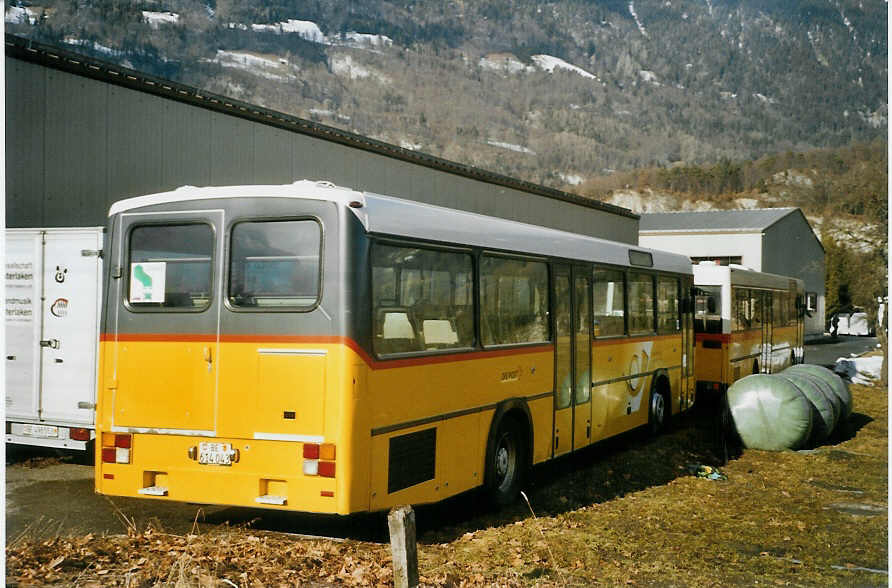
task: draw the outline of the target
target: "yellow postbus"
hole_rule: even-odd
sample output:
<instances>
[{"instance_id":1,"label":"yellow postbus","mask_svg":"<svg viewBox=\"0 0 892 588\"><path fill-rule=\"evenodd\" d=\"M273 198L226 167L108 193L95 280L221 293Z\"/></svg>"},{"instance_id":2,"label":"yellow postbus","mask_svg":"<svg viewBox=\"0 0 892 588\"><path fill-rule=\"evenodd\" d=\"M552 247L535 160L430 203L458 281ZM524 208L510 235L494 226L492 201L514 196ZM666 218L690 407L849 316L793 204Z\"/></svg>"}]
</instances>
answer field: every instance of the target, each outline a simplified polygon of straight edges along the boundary
<instances>
[{"instance_id":1,"label":"yellow postbus","mask_svg":"<svg viewBox=\"0 0 892 588\"><path fill-rule=\"evenodd\" d=\"M695 356L697 392L720 396L735 380L754 373L775 373L804 360L803 336L804 284L799 279L756 271L737 265L724 266L709 262L694 264L695 304L694 315L696 338Z\"/></svg>"},{"instance_id":2,"label":"yellow postbus","mask_svg":"<svg viewBox=\"0 0 892 588\"><path fill-rule=\"evenodd\" d=\"M162 500L343 514L386 509L396 504L433 502L480 486L498 504L516 497L528 467L638 427L658 430L693 403L692 273L689 258L525 224L302 180L291 185L188 188L120 201L110 209L98 396L96 490L103 494Z\"/></svg>"}]
</instances>

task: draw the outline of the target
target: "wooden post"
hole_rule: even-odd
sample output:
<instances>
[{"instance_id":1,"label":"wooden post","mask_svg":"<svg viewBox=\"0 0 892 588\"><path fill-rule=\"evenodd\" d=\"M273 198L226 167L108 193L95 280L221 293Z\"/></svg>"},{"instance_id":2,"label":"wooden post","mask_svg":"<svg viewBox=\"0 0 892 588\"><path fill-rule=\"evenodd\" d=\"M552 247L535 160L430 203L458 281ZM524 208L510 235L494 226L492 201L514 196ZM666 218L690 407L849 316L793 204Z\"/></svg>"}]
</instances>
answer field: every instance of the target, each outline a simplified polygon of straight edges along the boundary
<instances>
[{"instance_id":1,"label":"wooden post","mask_svg":"<svg viewBox=\"0 0 892 588\"><path fill-rule=\"evenodd\" d=\"M419 582L418 572L415 513L411 506L404 505L393 508L388 515L388 522L392 555L394 583L395 588L415 588Z\"/></svg>"}]
</instances>

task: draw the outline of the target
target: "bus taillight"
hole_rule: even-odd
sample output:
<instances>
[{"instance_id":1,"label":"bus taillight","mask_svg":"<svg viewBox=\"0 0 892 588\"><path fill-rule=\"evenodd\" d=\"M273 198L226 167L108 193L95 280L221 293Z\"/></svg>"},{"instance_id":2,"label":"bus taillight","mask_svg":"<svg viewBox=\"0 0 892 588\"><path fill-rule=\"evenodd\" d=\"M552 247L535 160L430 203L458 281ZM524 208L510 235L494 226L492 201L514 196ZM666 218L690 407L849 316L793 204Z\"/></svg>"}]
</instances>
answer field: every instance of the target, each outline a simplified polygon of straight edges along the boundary
<instances>
[{"instance_id":1,"label":"bus taillight","mask_svg":"<svg viewBox=\"0 0 892 588\"><path fill-rule=\"evenodd\" d=\"M105 463L117 463L126 464L130 463L130 455L132 443L132 436L127 434L102 433L102 461Z\"/></svg>"},{"instance_id":2,"label":"bus taillight","mask_svg":"<svg viewBox=\"0 0 892 588\"><path fill-rule=\"evenodd\" d=\"M330 443L322 444L315 444L307 443L303 445L302 455L304 459L302 471L306 475L335 478L335 462L336 454L335 445Z\"/></svg>"}]
</instances>

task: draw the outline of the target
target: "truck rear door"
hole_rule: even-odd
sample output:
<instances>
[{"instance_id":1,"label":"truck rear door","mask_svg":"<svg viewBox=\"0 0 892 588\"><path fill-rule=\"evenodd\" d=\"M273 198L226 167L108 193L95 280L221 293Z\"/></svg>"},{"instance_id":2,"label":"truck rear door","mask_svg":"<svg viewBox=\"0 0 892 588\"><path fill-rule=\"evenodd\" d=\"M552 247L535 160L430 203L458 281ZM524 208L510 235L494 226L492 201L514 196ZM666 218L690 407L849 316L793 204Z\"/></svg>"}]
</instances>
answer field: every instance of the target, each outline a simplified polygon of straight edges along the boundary
<instances>
[{"instance_id":1,"label":"truck rear door","mask_svg":"<svg viewBox=\"0 0 892 588\"><path fill-rule=\"evenodd\" d=\"M6 340L5 359L5 404L7 419L39 419L39 377L40 363L39 342L41 338L40 319L40 285L42 250L42 233L37 230L18 231L11 230L6 233L6 282L5 286L6 302L5 327Z\"/></svg>"},{"instance_id":2,"label":"truck rear door","mask_svg":"<svg viewBox=\"0 0 892 588\"><path fill-rule=\"evenodd\" d=\"M7 301L6 324L6 406L8 419L51 422L62 424L93 424L97 372L98 314L99 309L102 235L102 228L10 230L6 236L6 291Z\"/></svg>"},{"instance_id":3,"label":"truck rear door","mask_svg":"<svg viewBox=\"0 0 892 588\"><path fill-rule=\"evenodd\" d=\"M99 229L75 230L61 229L44 233L43 304L41 312L43 328L40 342L41 376L40 411L42 420L93 425L97 375L98 313L100 298L100 288L102 235Z\"/></svg>"}]
</instances>

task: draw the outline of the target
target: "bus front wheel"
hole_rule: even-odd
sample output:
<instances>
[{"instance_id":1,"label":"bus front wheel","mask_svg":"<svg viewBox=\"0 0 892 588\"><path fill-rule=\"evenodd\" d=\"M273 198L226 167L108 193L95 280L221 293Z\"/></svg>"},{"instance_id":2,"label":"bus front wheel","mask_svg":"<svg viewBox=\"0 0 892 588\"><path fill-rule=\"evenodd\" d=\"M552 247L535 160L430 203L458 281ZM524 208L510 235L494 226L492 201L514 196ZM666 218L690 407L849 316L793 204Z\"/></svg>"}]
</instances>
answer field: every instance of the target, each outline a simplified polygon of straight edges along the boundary
<instances>
[{"instance_id":1,"label":"bus front wheel","mask_svg":"<svg viewBox=\"0 0 892 588\"><path fill-rule=\"evenodd\" d=\"M526 472L527 460L526 437L523 433L522 427L514 418L506 417L499 423L498 430L492 444L487 453L486 486L487 493L492 503L497 506L505 506L515 501L519 493Z\"/></svg>"}]
</instances>

